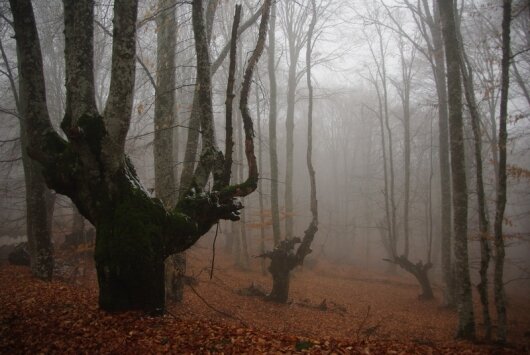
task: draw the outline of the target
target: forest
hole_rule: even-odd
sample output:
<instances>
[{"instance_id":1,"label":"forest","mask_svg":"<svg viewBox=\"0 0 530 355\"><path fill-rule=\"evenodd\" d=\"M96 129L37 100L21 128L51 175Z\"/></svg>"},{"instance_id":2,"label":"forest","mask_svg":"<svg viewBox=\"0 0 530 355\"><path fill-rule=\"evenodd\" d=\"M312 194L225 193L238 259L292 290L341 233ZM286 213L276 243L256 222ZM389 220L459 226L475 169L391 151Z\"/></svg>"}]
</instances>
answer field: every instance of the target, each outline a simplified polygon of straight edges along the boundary
<instances>
[{"instance_id":1,"label":"forest","mask_svg":"<svg viewBox=\"0 0 530 355\"><path fill-rule=\"evenodd\" d=\"M527 354L530 347L530 0L0 0L0 353L153 353L480 354Z\"/></svg>"}]
</instances>

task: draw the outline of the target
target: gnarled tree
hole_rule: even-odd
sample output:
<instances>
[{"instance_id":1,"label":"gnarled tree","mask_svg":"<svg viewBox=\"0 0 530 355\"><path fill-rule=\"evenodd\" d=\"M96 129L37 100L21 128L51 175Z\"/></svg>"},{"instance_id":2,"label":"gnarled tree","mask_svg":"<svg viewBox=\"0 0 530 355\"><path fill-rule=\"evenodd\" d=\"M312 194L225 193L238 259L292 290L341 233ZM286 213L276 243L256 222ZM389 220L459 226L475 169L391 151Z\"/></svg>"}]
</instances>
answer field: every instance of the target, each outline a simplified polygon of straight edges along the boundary
<instances>
[{"instance_id":1,"label":"gnarled tree","mask_svg":"<svg viewBox=\"0 0 530 355\"><path fill-rule=\"evenodd\" d=\"M297 237L281 241L273 250L260 255L260 257L271 259L269 270L273 279L273 286L268 298L275 302L286 303L288 299L290 279L290 272L297 266L302 264L306 256L311 253L311 245L315 235L318 230L318 211L316 195L316 186L315 171L312 162L312 135L313 113L313 90L311 72L311 56L314 43L312 39L317 20L316 11L317 8L315 0L311 0L312 16L307 35L306 59L307 69L306 73L308 92L308 141L306 158L310 181L310 207L312 219L307 229L305 230L303 240ZM295 245L301 243L295 252Z\"/></svg>"},{"instance_id":2,"label":"gnarled tree","mask_svg":"<svg viewBox=\"0 0 530 355\"><path fill-rule=\"evenodd\" d=\"M192 15L197 57L197 84L201 107L200 113L203 139L203 151L191 187L175 206L168 209L157 199L151 198L141 184L133 167L125 152L125 141L130 123L134 91L137 0L116 0L114 4L113 37L111 79L108 100L102 113L98 112L94 97L93 46L94 0L64 0L66 83L66 112L61 125L66 137L61 137L52 127L47 110L41 51L31 0L10 0L13 15L19 67L19 86L23 88L26 118L35 129L29 132L28 154L38 162L49 187L70 197L80 211L97 229L95 257L100 292L99 303L101 308L111 311L141 309L160 314L164 309L164 261L167 256L188 249L220 219L237 220L242 206L236 198L247 195L256 189L258 174L253 147L253 124L246 105L253 70L264 44L271 0L264 1L258 46L248 64L240 104L245 124L245 143L249 174L246 181L236 186L221 183L221 173L224 157L216 145L213 124L210 65L201 0L192 1ZM202 189L213 172L215 191L206 192Z\"/></svg>"}]
</instances>

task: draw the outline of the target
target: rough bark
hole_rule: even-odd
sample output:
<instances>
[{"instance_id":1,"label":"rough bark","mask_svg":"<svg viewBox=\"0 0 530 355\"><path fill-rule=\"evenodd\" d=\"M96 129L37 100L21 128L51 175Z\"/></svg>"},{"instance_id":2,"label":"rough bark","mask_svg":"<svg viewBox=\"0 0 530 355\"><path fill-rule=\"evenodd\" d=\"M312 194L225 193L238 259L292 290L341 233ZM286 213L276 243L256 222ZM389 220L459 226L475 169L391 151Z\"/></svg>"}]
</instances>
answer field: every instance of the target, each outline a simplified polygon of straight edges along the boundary
<instances>
[{"instance_id":1,"label":"rough bark","mask_svg":"<svg viewBox=\"0 0 530 355\"><path fill-rule=\"evenodd\" d=\"M447 68L449 115L450 145L453 193L455 252L455 275L457 282L457 307L459 320L456 337L470 339L475 338L475 327L469 271L467 236L467 188L465 166L465 155L463 133L462 98L460 59L458 48L458 39L455 18L455 10L451 1L438 1L442 25Z\"/></svg>"},{"instance_id":2,"label":"rough bark","mask_svg":"<svg viewBox=\"0 0 530 355\"><path fill-rule=\"evenodd\" d=\"M506 165L507 158L506 147L507 143L508 93L509 89L510 45L511 8L512 4L511 0L503 0L502 40L501 82L501 92L498 147L499 155L498 179L495 220L494 222L495 252L494 291L495 304L497 316L497 340L500 342L506 342L507 336L507 323L506 304L503 279L504 269L505 248L503 236L503 222L507 196L506 197L507 182Z\"/></svg>"},{"instance_id":3,"label":"rough bark","mask_svg":"<svg viewBox=\"0 0 530 355\"><path fill-rule=\"evenodd\" d=\"M155 114L154 118L155 132L154 144L155 182L155 194L164 204L168 209L175 205L177 198L177 191L174 165L176 160L173 143L176 132L174 125L176 118L174 87L176 87L175 68L175 59L177 35L176 8L175 0L160 0L158 5L161 10L156 19L157 29L157 71L155 93ZM165 299L180 302L183 298L184 286L183 281L186 265L186 258L185 253L169 255L165 262Z\"/></svg>"},{"instance_id":4,"label":"rough bark","mask_svg":"<svg viewBox=\"0 0 530 355\"><path fill-rule=\"evenodd\" d=\"M258 85L256 82L256 88L255 92L256 96L256 106L257 128L257 133L259 138L258 147L258 170L263 172L263 139L261 125L260 97L259 94ZM263 179L259 179L258 183L259 199L260 223L260 252L261 254L265 253L265 217L263 192ZM262 274L266 274L265 260L262 258L260 265Z\"/></svg>"},{"instance_id":5,"label":"rough bark","mask_svg":"<svg viewBox=\"0 0 530 355\"><path fill-rule=\"evenodd\" d=\"M278 168L277 141L276 125L277 121L277 94L276 71L275 31L276 27L276 2L274 2L271 9L271 22L269 32L268 61L269 87L270 93L269 118L269 144L270 166L271 188L271 208L273 232L274 246L280 242L280 220L279 213L278 190L278 177L279 179Z\"/></svg>"},{"instance_id":6,"label":"rough bark","mask_svg":"<svg viewBox=\"0 0 530 355\"><path fill-rule=\"evenodd\" d=\"M173 145L175 114L175 94L174 89L176 85L175 68L176 38L177 26L174 0L159 0L158 8L163 9L156 18L157 32L157 63L155 97L155 113L154 117L155 133L154 143L155 185L155 194L168 206L172 206L176 201L176 187L174 169L175 160L173 153Z\"/></svg>"},{"instance_id":7,"label":"rough bark","mask_svg":"<svg viewBox=\"0 0 530 355\"><path fill-rule=\"evenodd\" d=\"M31 160L28 154L28 137L33 127L28 127L25 119L23 109L28 103L20 101L18 90L24 90L25 86L21 84L17 89L16 81L8 61L3 45L0 40L0 50L5 67L5 73L9 81L19 119L21 144L21 152L25 181L26 207L26 235L28 239L29 262L33 276L45 280L51 280L53 272L53 248L51 240L52 233L51 226L53 216L55 197L47 188L39 166L38 164ZM21 98L26 101L27 95L22 93Z\"/></svg>"},{"instance_id":8,"label":"rough bark","mask_svg":"<svg viewBox=\"0 0 530 355\"><path fill-rule=\"evenodd\" d=\"M54 265L52 238L52 227L51 223L53 214L53 206L55 199L54 195L47 187L41 172L40 166L28 156L27 151L28 146L27 133L21 131L21 136L23 163L25 180L26 206L26 231L28 242L28 249L30 257L30 264L32 275L42 280L48 281L52 279ZM32 127L22 124L20 129L27 130ZM24 100L24 95L21 91L19 96Z\"/></svg>"},{"instance_id":9,"label":"rough bark","mask_svg":"<svg viewBox=\"0 0 530 355\"><path fill-rule=\"evenodd\" d=\"M464 91L471 119L471 124L473 133L476 187L477 199L477 208L479 223L479 236L481 256L480 263L480 282L477 286L482 306L483 326L486 340L491 340L491 319L489 310L488 281L488 269L491 256L489 240L489 223L487 215L483 176L482 143L481 119L476 100L473 79L473 71L466 54L459 28L457 28L460 46L461 68Z\"/></svg>"},{"instance_id":10,"label":"rough bark","mask_svg":"<svg viewBox=\"0 0 530 355\"><path fill-rule=\"evenodd\" d=\"M10 70L2 46L2 55L7 68L19 116L20 127L21 149L25 181L26 207L26 232L28 240L28 249L30 257L30 265L33 276L43 280L51 280L53 273L53 247L51 239L51 222L53 214L53 205L54 197L46 186L40 165L31 159L28 153L31 147L31 136L41 127L30 117L34 114L30 108L35 90L44 90L44 84L32 82L31 75L24 75L19 69L18 92L15 84L15 80ZM25 48L17 43L17 58L27 51L36 56L35 61L42 61L42 55L31 48ZM44 80L43 68L34 68L31 74L40 76ZM38 40L37 30L25 34L32 40ZM27 4L20 4L21 11L27 11Z\"/></svg>"},{"instance_id":11,"label":"rough bark","mask_svg":"<svg viewBox=\"0 0 530 355\"><path fill-rule=\"evenodd\" d=\"M241 214L241 219L239 225L239 232L238 234L240 238L240 255L238 256L240 263L238 265L245 269L248 269L249 265L249 257L247 236L246 223L246 215L244 210ZM238 182L242 182L244 177L244 168L242 163L243 159L243 135L242 122L239 116L240 115L236 115L237 119L237 125L238 145L237 154L238 156L237 161L241 163L237 166ZM241 201L244 203L244 200Z\"/></svg>"},{"instance_id":12,"label":"rough bark","mask_svg":"<svg viewBox=\"0 0 530 355\"><path fill-rule=\"evenodd\" d=\"M231 35L230 60L227 83L225 107L226 107L225 124L225 130L226 134L225 141L225 160L222 181L225 184L229 184L230 180L232 167L234 142L233 139L233 100L235 96L234 91L236 66L237 32L241 16L241 6L238 5L235 12Z\"/></svg>"}]
</instances>

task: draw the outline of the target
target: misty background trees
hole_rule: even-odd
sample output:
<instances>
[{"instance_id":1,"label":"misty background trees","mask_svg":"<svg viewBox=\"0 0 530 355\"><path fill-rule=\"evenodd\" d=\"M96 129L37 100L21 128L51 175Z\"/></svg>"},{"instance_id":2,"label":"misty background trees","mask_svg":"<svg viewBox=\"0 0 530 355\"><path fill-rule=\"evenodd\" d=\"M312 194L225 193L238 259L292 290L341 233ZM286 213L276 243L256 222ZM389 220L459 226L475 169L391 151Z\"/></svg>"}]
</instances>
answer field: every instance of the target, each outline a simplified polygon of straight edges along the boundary
<instances>
[{"instance_id":1,"label":"misty background trees","mask_svg":"<svg viewBox=\"0 0 530 355\"><path fill-rule=\"evenodd\" d=\"M319 224L308 260L323 258L396 273L399 264L422 284L422 295L428 295L428 287L443 288L443 304L460 309L460 336L473 337L473 321L482 317L486 336L492 332L491 323L498 325L497 339L505 340L504 293L528 280L530 245L529 198L530 185L529 135L529 6L527 1L514 1L509 10L511 24L503 25L503 11L512 1L457 1L449 16L439 1L380 0L355 2L326 0L273 1L267 39L262 59L256 66L247 105L253 119L259 174L258 193L245 197L242 221L219 223L220 239L239 267L249 268L254 257L272 249L287 238L301 237L314 218L311 210L310 181L306 166L308 115L312 115L313 139L312 160L316 176ZM174 206L187 194L207 148L200 91L191 3L177 0L139 0L134 58L135 73L129 128L122 143L150 197L159 197L165 206ZM13 34L13 19L8 1L1 2L1 129L2 237L28 236L34 274L44 279L52 276L50 233L55 237L56 249L62 235L73 228L75 211L69 199L46 189L24 147L37 144L29 139L20 100L20 71ZM217 146L232 150L231 183L243 184L249 174L246 158L244 119L238 110L246 62L251 58L257 38L263 1L243 1L235 60L230 58L235 1L203 0L204 41L211 66L211 120ZM57 130L68 108L65 83L65 30L63 1L32 2L41 44L50 126ZM94 112L103 113L111 87L114 2L107 0L95 3L93 29ZM226 148L225 134L231 63L234 70L233 148ZM461 313L462 306L470 307L473 287L479 286L482 314ZM215 191L215 181L201 178L204 191ZM452 18L453 34L447 34L442 22ZM489 303L499 306L489 321ZM510 45L506 45L507 28L511 28ZM311 85L305 81L311 63ZM494 299L486 297L495 286Z\"/></svg>"}]
</instances>

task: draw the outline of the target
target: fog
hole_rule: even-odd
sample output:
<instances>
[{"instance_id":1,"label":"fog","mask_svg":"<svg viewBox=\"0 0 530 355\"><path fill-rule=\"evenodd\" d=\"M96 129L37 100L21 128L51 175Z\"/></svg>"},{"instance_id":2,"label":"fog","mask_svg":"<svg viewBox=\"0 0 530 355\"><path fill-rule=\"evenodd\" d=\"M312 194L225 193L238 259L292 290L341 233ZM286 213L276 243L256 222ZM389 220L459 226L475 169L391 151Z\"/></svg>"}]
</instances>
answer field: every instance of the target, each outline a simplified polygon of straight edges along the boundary
<instances>
[{"instance_id":1,"label":"fog","mask_svg":"<svg viewBox=\"0 0 530 355\"><path fill-rule=\"evenodd\" d=\"M278 182L280 240L302 237L312 221L310 177L307 166L308 104L312 99L312 162L316 176L316 197L318 201L318 226L306 264L313 265L323 262L409 278L410 283L416 280L394 261L402 254L413 263L433 263L429 278L437 293L445 286L442 265L442 240L443 236L440 149L440 134L439 111L446 102L440 102L435 73L435 50L425 11L435 11L408 1L344 1L316 0L313 14L311 1L277 1L274 62L277 85L277 98L271 98L269 38L254 73L248 105L254 125L254 147L260 169L258 190L242 199L241 221L221 220L191 250L211 249L216 238L217 252L242 269L257 268L256 257L274 249L271 182ZM155 197L155 131L170 131L172 142L171 171L176 182L173 195L185 194L188 187L180 187L190 131L196 76L196 55L190 2L175 1L176 41L172 70L175 74L174 103L170 126L156 126L155 100L161 89L155 88L166 73L157 72L157 35L161 30L157 18L161 12L158 1L144 0L139 2L136 44L136 71L131 121L124 147L150 197ZM530 68L528 4L514 0L508 114L507 169L507 202L502 233L506 249L504 280L507 294L523 294L530 289L530 103L528 95ZM461 40L472 76L480 120L485 207L490 226L487 242L493 247L499 166L498 143L501 90L501 4L476 0L457 3ZM0 207L1 242L3 259L13 245L26 239L26 196L18 114L11 79L18 80L16 45L9 19L13 19L7 2L2 2L1 39L2 51L0 105ZM33 1L43 55L48 110L54 127L64 139L69 139L59 128L66 108L63 7L60 1ZM481 238L477 200L475 141L469 106L462 93L465 175L467 186L467 243L469 250L469 273L472 285L480 284ZM94 59L95 101L100 113L104 110L110 88L113 18L112 0L100 0L95 4ZM238 38L234 109L234 142L232 183L243 183L249 173L239 103L243 74L257 42L259 19ZM53 212L52 235L55 251L79 228L79 213L69 198L56 193ZM225 105L229 60L227 56L217 71L212 71L212 101L217 146L225 150ZM214 63L229 40L235 1L219 1L211 27L210 62ZM277 100L276 124L277 180L271 175L270 100ZM307 30L313 15L316 20L311 47L313 93L308 91L306 58ZM243 1L242 24L254 14L264 1ZM292 202L286 194L288 169L292 169ZM212 175L203 190L211 192L214 184ZM290 163L286 149L293 144L293 159ZM292 143L289 137L289 119L293 120ZM293 222L292 236L285 224ZM493 281L493 260L488 273ZM199 160L203 138L195 156ZM82 228L93 229L87 220ZM294 109L293 117L289 118L290 104Z\"/></svg>"}]
</instances>

